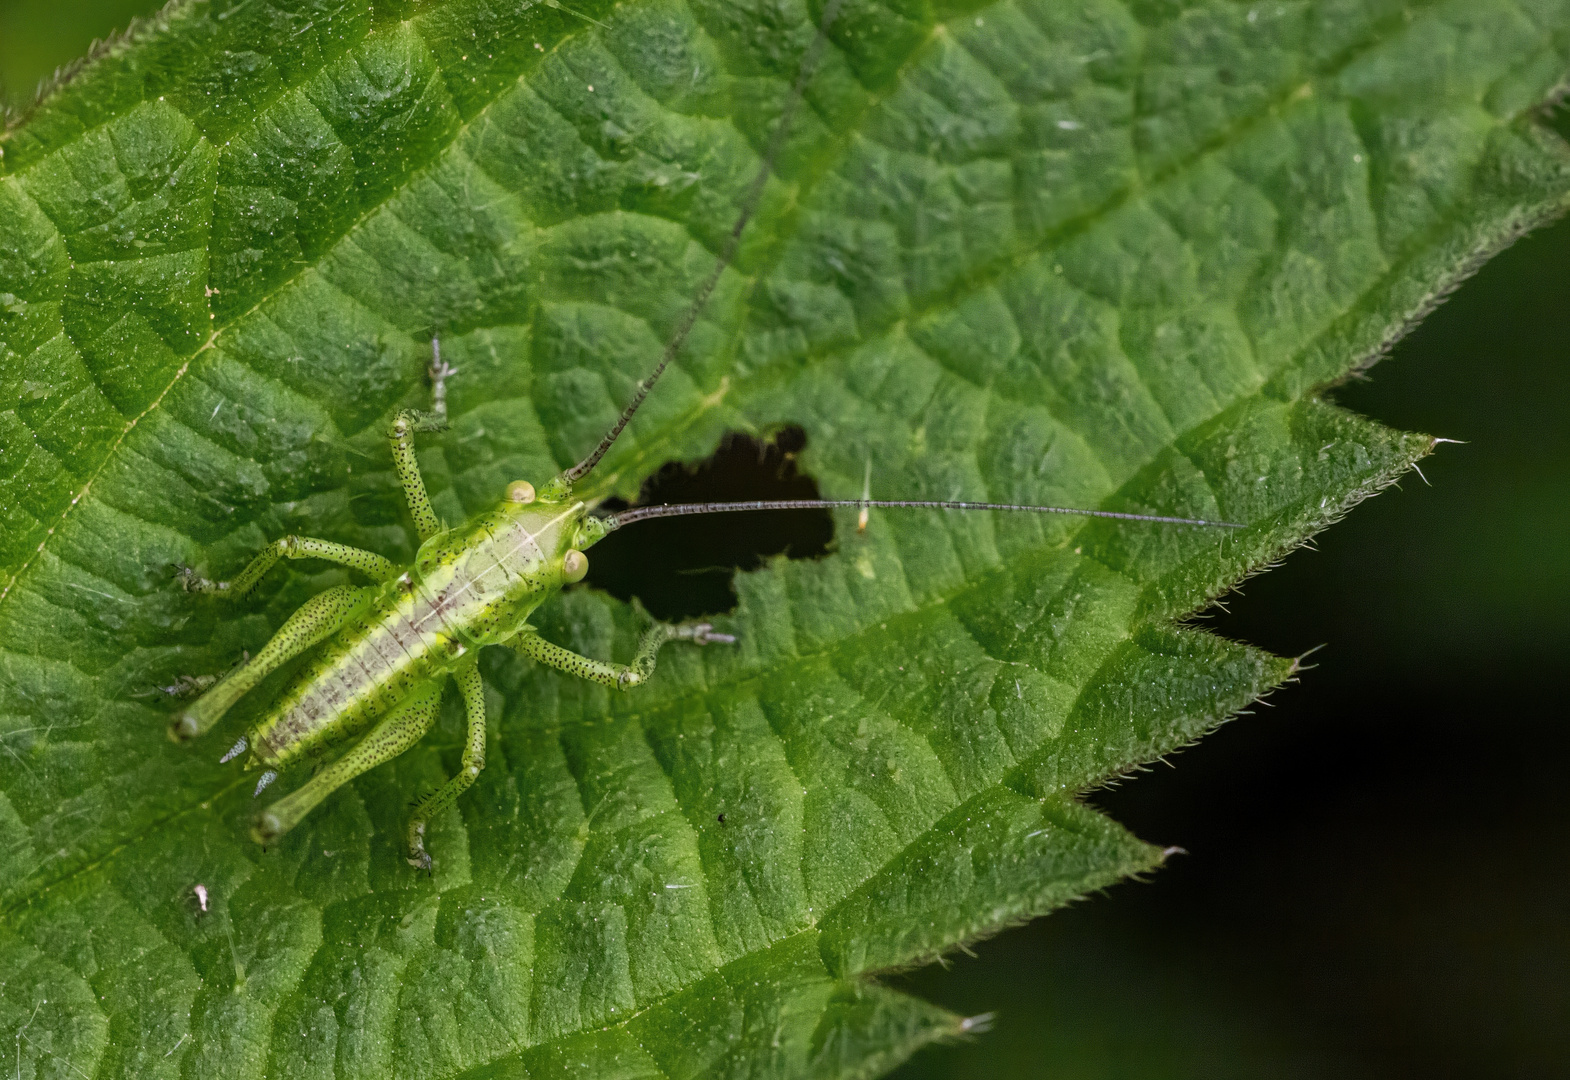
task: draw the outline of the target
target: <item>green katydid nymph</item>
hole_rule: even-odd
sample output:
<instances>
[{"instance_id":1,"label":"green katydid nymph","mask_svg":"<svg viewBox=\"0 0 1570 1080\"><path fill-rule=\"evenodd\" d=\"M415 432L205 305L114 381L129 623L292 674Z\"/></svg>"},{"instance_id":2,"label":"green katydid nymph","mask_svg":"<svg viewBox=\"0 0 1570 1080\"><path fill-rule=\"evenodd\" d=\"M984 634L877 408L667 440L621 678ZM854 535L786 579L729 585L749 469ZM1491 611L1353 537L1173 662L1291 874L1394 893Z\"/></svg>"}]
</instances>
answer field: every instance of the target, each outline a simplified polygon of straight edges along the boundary
<instances>
[{"instance_id":1,"label":"green katydid nymph","mask_svg":"<svg viewBox=\"0 0 1570 1080\"><path fill-rule=\"evenodd\" d=\"M460 526L444 529L432 507L417 465L413 438L445 427L445 380L453 374L436 353L431 369L434 411L401 410L387 428L393 459L421 543L412 566L399 567L381 555L325 540L291 536L273 542L230 582L213 582L182 569L188 589L235 598L245 595L280 558L321 558L360 572L374 584L331 587L297 609L263 648L174 715L168 733L180 743L208 732L236 702L282 664L319 645L317 654L222 760L248 755L245 767L262 769L257 795L286 768L326 760L346 742L351 744L295 790L255 814L250 833L263 845L281 838L336 788L415 745L435 723L447 681L455 680L466 710L467 733L458 774L415 804L406 833L409 862L428 871L433 862L425 847L426 824L470 787L485 766L485 699L476 655L484 646L501 645L565 673L628 691L652 677L659 649L669 641L733 643L705 622L680 626L656 623L644 634L631 665L586 658L545 640L527 623L532 612L567 585L583 580L589 564L585 551L612 531L660 516L825 508L911 508L1070 514L1173 525L1236 527L1193 518L1029 505L921 500L823 499L658 505L599 515L573 491L609 450L673 359L734 255L778 152L839 0L830 1L716 265L697 292L649 377L643 380L617 422L586 458L538 487L521 478L508 485L493 509Z\"/></svg>"},{"instance_id":2,"label":"green katydid nymph","mask_svg":"<svg viewBox=\"0 0 1570 1080\"><path fill-rule=\"evenodd\" d=\"M188 741L212 728L232 705L280 665L321 642L327 644L255 726L222 758L228 762L249 750L248 767L263 768L258 794L283 770L302 761L315 761L357 735L360 740L292 793L256 814L251 835L264 845L282 836L337 787L414 746L435 722L446 680L455 679L467 710L467 735L459 774L416 804L407 831L409 862L426 869L432 864L423 842L427 821L458 798L485 766L485 706L476 653L486 645L502 645L563 672L627 691L653 676L658 650L668 641L733 643L706 623L679 625L656 623L643 635L634 662L624 665L584 657L542 639L526 621L532 612L566 585L583 580L589 566L585 551L609 533L640 521L678 515L844 507L1052 513L1201 527L1236 527L1228 523L1180 517L1030 505L924 500L818 499L655 505L599 516L572 491L609 448L663 368L663 362L591 456L538 488L523 479L509 484L496 508L457 528L441 529L418 469L411 439L415 433L445 426L438 414L401 410L388 428L393 458L422 543L412 566L402 569L378 554L323 540L289 536L273 543L230 582L212 582L182 570L188 589L243 597L280 558L324 558L365 574L376 584L328 588L297 610L262 649L175 716L168 730L175 741ZM433 364L433 380L439 389L447 369Z\"/></svg>"}]
</instances>

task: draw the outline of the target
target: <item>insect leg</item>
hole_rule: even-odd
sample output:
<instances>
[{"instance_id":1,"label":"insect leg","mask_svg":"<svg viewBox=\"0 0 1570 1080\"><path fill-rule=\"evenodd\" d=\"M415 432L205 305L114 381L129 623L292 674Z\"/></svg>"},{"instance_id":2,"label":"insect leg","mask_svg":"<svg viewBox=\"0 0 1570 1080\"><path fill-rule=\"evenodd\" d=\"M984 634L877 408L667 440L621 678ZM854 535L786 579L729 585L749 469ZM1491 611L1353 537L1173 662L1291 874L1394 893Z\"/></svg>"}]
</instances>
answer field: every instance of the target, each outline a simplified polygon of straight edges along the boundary
<instances>
[{"instance_id":1,"label":"insect leg","mask_svg":"<svg viewBox=\"0 0 1570 1080\"><path fill-rule=\"evenodd\" d=\"M324 767L302 786L257 814L253 819L251 835L258 843L270 843L285 834L319 803L339 787L370 769L399 755L414 745L432 726L439 710L444 680L431 680L417 687L390 713L380 721L357 743L335 761Z\"/></svg>"},{"instance_id":2,"label":"insect leg","mask_svg":"<svg viewBox=\"0 0 1570 1080\"><path fill-rule=\"evenodd\" d=\"M392 447L392 466L397 472L397 481L403 485L403 496L408 502L408 511L414 515L414 529L423 543L441 530L441 522L430 504L430 495L425 493L425 481L419 474L419 460L414 455L414 432L444 432L447 428L447 377L459 373L441 357L441 342L432 337L430 341L430 396L432 411L424 413L416 408L401 408L388 427L388 442Z\"/></svg>"},{"instance_id":3,"label":"insect leg","mask_svg":"<svg viewBox=\"0 0 1570 1080\"><path fill-rule=\"evenodd\" d=\"M251 591L264 575L281 558L297 559L319 558L357 570L379 583L396 576L397 569L391 561L378 554L346 545L318 539L290 535L276 540L263 549L242 572L230 581L213 581L199 577L187 568L180 568L181 580L187 590L239 598Z\"/></svg>"},{"instance_id":4,"label":"insect leg","mask_svg":"<svg viewBox=\"0 0 1570 1080\"><path fill-rule=\"evenodd\" d=\"M395 469L411 511L419 538L422 542L441 529L441 524L432 506L421 475L413 445L413 435L417 432L437 432L446 429L444 377L452 370L438 360L431 367L439 412L426 412L410 409L399 410L388 428L388 435Z\"/></svg>"},{"instance_id":5,"label":"insect leg","mask_svg":"<svg viewBox=\"0 0 1570 1080\"><path fill-rule=\"evenodd\" d=\"M337 631L358 606L373 593L370 588L345 585L331 588L310 599L292 614L262 649L247 662L234 670L188 707L174 716L169 729L171 740L184 742L210 729L236 701L280 665Z\"/></svg>"},{"instance_id":6,"label":"insect leg","mask_svg":"<svg viewBox=\"0 0 1570 1080\"><path fill-rule=\"evenodd\" d=\"M455 670L455 679L464 700L467 725L467 734L459 772L434 793L421 799L414 808L407 834L410 864L424 870L430 870L432 861L424 846L424 836L427 822L454 802L475 781L485 764L486 734L486 716L483 685L476 660L472 659Z\"/></svg>"},{"instance_id":7,"label":"insect leg","mask_svg":"<svg viewBox=\"0 0 1570 1080\"><path fill-rule=\"evenodd\" d=\"M667 642L673 640L687 640L701 646L710 642L733 643L735 638L730 635L715 633L709 623L677 625L656 623L641 636L638 650L632 664L624 665L594 660L548 642L531 631L524 631L506 643L523 655L572 675L618 689L629 689L648 680L655 670L658 651Z\"/></svg>"}]
</instances>

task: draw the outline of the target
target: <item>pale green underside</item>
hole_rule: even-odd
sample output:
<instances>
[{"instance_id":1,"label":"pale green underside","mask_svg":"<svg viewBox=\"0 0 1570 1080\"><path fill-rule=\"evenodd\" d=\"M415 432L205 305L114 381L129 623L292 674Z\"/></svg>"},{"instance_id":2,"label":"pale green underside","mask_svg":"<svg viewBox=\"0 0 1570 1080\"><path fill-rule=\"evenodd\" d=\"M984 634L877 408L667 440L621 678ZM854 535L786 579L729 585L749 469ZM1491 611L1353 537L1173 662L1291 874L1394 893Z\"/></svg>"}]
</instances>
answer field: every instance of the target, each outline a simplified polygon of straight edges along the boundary
<instances>
[{"instance_id":1,"label":"pale green underside","mask_svg":"<svg viewBox=\"0 0 1570 1080\"><path fill-rule=\"evenodd\" d=\"M865 537L840 518L837 552L819 562L776 562L739 580L736 648L667 649L654 684L623 697L489 654L490 767L434 829L435 880L415 876L398 849L407 802L456 766L457 702L428 743L339 794L267 854L245 839L250 781L214 761L261 703L250 701L193 752L163 739L168 706L148 687L228 665L338 571L277 570L254 601L229 610L171 587L171 562L227 573L287 531L412 554L380 429L395 406L418 402L431 330L456 368L453 430L424 444L437 507L452 522L487 505L511 478L544 479L589 447L652 361L727 230L816 17L798 1L584 4L609 30L517 0L460 0L367 10L342 0L241 0L182 7L108 52L0 141L0 1064L20 1077L873 1076L959 1021L869 979L1158 864L1162 857L1074 796L1192 740L1287 676L1289 663L1174 623L1392 479L1431 446L1320 403L1313 391L1369 361L1480 259L1565 205L1570 158L1531 118L1570 67L1570 1L1204 3L1018 0L961 7L848 1L757 222L680 360L594 482L625 493L662 461L706 455L725 429L801 424L810 440L803 464L831 495L857 495L870 456L874 495L1047 502L1227 518L1250 526L1236 533L1031 519L876 514ZM637 627L622 606L582 590L553 603L542 632L589 655L627 659Z\"/></svg>"}]
</instances>

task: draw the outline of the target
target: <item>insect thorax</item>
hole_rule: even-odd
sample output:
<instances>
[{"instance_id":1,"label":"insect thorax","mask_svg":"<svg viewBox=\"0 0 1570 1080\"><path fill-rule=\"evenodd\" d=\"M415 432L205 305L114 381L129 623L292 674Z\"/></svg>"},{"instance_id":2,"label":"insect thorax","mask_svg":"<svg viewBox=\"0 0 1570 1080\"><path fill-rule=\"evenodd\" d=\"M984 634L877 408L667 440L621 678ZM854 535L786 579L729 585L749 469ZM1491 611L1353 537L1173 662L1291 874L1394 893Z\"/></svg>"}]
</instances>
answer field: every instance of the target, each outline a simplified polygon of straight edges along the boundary
<instances>
[{"instance_id":1,"label":"insect thorax","mask_svg":"<svg viewBox=\"0 0 1570 1080\"><path fill-rule=\"evenodd\" d=\"M461 527L435 535L421 547L406 586L423 595L430 603L433 616L468 648L506 641L538 605L563 585L562 559L571 547L584 512L581 504L538 504L522 507L505 504Z\"/></svg>"},{"instance_id":2,"label":"insect thorax","mask_svg":"<svg viewBox=\"0 0 1570 1080\"><path fill-rule=\"evenodd\" d=\"M318 756L396 706L418 683L453 670L472 649L505 641L521 628L529 614L562 585L563 556L576 538L584 507L578 505L502 506L458 528L437 533L420 548L414 568L379 589L361 618L352 620L252 732L252 750L259 764L281 769L302 756Z\"/></svg>"}]
</instances>

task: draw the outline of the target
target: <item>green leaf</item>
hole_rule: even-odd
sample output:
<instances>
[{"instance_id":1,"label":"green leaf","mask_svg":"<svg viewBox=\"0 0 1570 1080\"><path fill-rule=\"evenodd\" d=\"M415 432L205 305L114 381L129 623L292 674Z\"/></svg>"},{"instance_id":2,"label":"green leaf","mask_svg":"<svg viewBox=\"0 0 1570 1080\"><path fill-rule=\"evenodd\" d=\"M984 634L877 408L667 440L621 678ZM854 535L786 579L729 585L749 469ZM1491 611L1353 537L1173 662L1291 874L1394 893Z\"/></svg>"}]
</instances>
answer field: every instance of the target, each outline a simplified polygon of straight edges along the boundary
<instances>
[{"instance_id":1,"label":"green leaf","mask_svg":"<svg viewBox=\"0 0 1570 1080\"><path fill-rule=\"evenodd\" d=\"M226 609L172 587L175 562L230 573L267 540L291 531L359 544L407 561L414 547L381 434L392 409L419 401L431 334L454 365L453 430L422 448L439 511L454 522L494 501L511 478L543 479L590 447L655 358L722 243L816 25L803 4L588 2L583 13L493 0L353 5L342 0L223 0L177 5L109 47L0 140L0 1037L23 1076L873 1076L963 1022L871 979L1160 864L1163 855L1076 801L1077 794L1191 741L1290 675L1294 665L1179 622L1392 480L1432 446L1337 409L1317 392L1369 362L1485 256L1567 204L1570 154L1532 118L1570 69L1570 2L1322 3L1019 2L886 6L848 0L744 245L671 372L595 479L594 494L629 493L662 461L705 456L726 430L801 425L810 440L802 464L830 494L855 496L870 457L876 496L985 498L1199 515L1244 523L1240 532L950 515L876 514L864 536L843 516L833 554L740 576L735 649L668 650L652 685L625 697L499 656L484 657L492 740L482 779L433 829L434 880L413 873L398 846L407 800L454 769L461 740L455 706L424 745L339 793L272 851L245 839L251 784L214 761L247 712L192 751L167 743L158 684L224 668L339 572L276 570L253 602ZM627 657L637 626L626 607L582 589L561 596L541 622L547 637L595 656Z\"/></svg>"}]
</instances>

